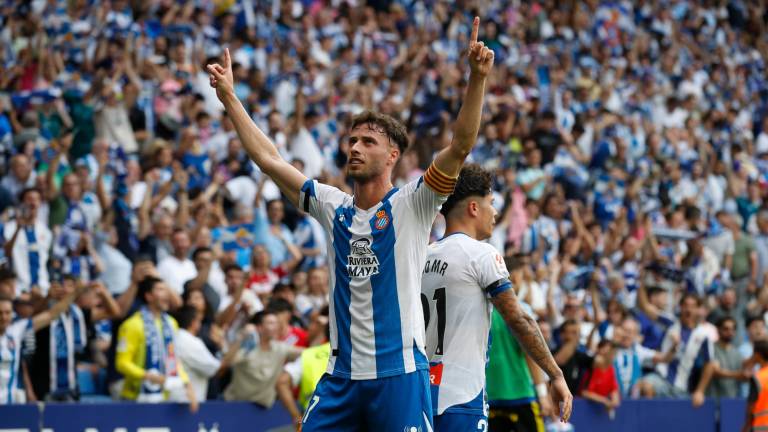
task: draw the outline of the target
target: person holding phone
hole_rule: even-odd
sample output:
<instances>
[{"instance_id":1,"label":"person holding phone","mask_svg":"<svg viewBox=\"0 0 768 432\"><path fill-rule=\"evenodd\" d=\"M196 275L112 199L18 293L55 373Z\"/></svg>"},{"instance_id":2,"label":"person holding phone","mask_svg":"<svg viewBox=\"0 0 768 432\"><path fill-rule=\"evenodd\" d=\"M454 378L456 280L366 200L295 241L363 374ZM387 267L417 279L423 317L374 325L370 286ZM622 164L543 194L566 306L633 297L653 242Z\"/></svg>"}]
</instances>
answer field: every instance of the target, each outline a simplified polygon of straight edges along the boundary
<instances>
[{"instance_id":1,"label":"person holding phone","mask_svg":"<svg viewBox=\"0 0 768 432\"><path fill-rule=\"evenodd\" d=\"M26 188L20 194L19 198L21 202L16 219L5 224L3 234L6 240L5 247L5 255L11 258L14 271L18 275L16 289L18 293L31 291L38 288L41 295L46 295L50 286L50 282L47 267L53 236L47 225L39 220L38 212L42 202L42 192L36 188Z\"/></svg>"}]
</instances>

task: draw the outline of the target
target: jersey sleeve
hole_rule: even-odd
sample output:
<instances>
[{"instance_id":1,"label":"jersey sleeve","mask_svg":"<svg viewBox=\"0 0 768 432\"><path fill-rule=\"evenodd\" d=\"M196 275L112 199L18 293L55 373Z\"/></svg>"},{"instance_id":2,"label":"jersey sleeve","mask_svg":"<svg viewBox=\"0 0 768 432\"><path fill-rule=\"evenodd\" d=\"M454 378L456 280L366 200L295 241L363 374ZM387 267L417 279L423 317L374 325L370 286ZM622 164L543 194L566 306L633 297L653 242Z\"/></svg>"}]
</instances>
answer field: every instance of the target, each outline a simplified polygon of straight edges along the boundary
<instances>
[{"instance_id":1,"label":"jersey sleeve","mask_svg":"<svg viewBox=\"0 0 768 432\"><path fill-rule=\"evenodd\" d=\"M452 183L443 183L443 180L438 180L442 174L432 174L438 170L434 166L430 166L426 173L421 177L406 184L399 192L408 198L408 206L416 216L418 220L425 224L431 225L444 202L452 192L456 179L451 179ZM445 182L451 180L445 175Z\"/></svg>"},{"instance_id":2,"label":"jersey sleeve","mask_svg":"<svg viewBox=\"0 0 768 432\"><path fill-rule=\"evenodd\" d=\"M7 332L11 339L16 343L20 343L26 331L33 328L33 324L31 319L22 319L11 324L8 329Z\"/></svg>"},{"instance_id":3,"label":"jersey sleeve","mask_svg":"<svg viewBox=\"0 0 768 432\"><path fill-rule=\"evenodd\" d=\"M352 199L349 195L334 187L320 183L318 181L309 179L305 182L300 191L299 198L299 205L302 210L309 214L318 221L321 225L327 229L331 227L335 214L336 209L347 201Z\"/></svg>"},{"instance_id":4,"label":"jersey sleeve","mask_svg":"<svg viewBox=\"0 0 768 432\"><path fill-rule=\"evenodd\" d=\"M479 284L490 297L494 297L512 288L509 278L509 273L502 257L494 247L483 243L483 247L473 265L476 279Z\"/></svg>"}]
</instances>

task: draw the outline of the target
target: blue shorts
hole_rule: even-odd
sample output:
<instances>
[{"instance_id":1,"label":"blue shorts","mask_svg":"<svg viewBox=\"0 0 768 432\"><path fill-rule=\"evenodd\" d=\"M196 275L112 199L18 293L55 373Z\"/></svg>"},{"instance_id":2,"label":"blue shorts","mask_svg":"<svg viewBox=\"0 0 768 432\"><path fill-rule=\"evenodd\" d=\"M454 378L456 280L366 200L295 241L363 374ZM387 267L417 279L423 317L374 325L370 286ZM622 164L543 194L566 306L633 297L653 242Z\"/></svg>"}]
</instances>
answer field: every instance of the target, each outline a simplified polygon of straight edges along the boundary
<instances>
[{"instance_id":1,"label":"blue shorts","mask_svg":"<svg viewBox=\"0 0 768 432\"><path fill-rule=\"evenodd\" d=\"M302 432L331 431L387 431L428 432L432 431L432 408L429 387L429 377L427 369L411 373L372 380L353 380L333 376L326 374L322 376L309 403L302 422Z\"/></svg>"},{"instance_id":2,"label":"blue shorts","mask_svg":"<svg viewBox=\"0 0 768 432\"><path fill-rule=\"evenodd\" d=\"M446 412L434 417L434 432L487 432L488 428L488 423L487 416L483 414L459 413L454 413Z\"/></svg>"}]
</instances>

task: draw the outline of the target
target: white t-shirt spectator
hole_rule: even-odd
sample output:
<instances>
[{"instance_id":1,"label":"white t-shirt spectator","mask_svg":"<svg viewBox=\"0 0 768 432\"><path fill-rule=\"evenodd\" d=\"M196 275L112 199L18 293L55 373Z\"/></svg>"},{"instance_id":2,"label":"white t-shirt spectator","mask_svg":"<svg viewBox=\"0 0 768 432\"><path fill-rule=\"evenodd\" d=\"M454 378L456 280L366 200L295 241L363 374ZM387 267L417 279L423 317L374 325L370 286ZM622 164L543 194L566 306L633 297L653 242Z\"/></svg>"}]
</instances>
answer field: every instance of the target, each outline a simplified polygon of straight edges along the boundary
<instances>
[{"instance_id":1,"label":"white t-shirt spectator","mask_svg":"<svg viewBox=\"0 0 768 432\"><path fill-rule=\"evenodd\" d=\"M17 276L17 294L29 291L34 284L39 287L43 295L47 295L50 284L47 267L53 236L47 225L38 220L31 229L22 228L18 234L11 253L13 268ZM7 243L13 236L17 227L16 221L11 221L4 226L4 237Z\"/></svg>"},{"instance_id":2,"label":"white t-shirt spectator","mask_svg":"<svg viewBox=\"0 0 768 432\"><path fill-rule=\"evenodd\" d=\"M158 265L158 271L162 279L175 291L179 294L183 293L185 283L197 276L197 271L194 264L190 259L186 258L182 260L177 259L175 256L171 255L162 260Z\"/></svg>"},{"instance_id":3,"label":"white t-shirt spectator","mask_svg":"<svg viewBox=\"0 0 768 432\"><path fill-rule=\"evenodd\" d=\"M184 329L179 329L178 333L176 337L177 351L180 359L188 376L198 402L205 401L207 397L208 385L208 380L215 375L221 364L220 360L213 356L200 338L190 333Z\"/></svg>"}]
</instances>

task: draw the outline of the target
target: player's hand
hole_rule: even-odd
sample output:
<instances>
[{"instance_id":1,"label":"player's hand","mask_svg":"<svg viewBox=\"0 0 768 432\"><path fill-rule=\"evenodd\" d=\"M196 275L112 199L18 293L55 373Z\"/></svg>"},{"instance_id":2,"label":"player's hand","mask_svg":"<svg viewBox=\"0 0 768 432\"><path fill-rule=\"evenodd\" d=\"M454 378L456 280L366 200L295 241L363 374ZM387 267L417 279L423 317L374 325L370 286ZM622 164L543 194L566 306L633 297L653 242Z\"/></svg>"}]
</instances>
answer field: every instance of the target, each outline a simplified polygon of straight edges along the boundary
<instances>
[{"instance_id":1,"label":"player's hand","mask_svg":"<svg viewBox=\"0 0 768 432\"><path fill-rule=\"evenodd\" d=\"M165 376L155 372L147 372L145 375L145 379L150 382L154 384L162 386L165 382Z\"/></svg>"},{"instance_id":2,"label":"player's hand","mask_svg":"<svg viewBox=\"0 0 768 432\"><path fill-rule=\"evenodd\" d=\"M484 46L482 41L478 42L478 37L480 21L479 17L475 17L473 22L472 31L469 43L469 49L468 53L471 72L472 73L484 78L490 73L494 62L494 51Z\"/></svg>"},{"instance_id":3,"label":"player's hand","mask_svg":"<svg viewBox=\"0 0 768 432\"><path fill-rule=\"evenodd\" d=\"M555 412L560 411L560 422L567 423L571 415L573 397L563 376L555 379L551 383L551 387L550 394L551 394Z\"/></svg>"},{"instance_id":4,"label":"player's hand","mask_svg":"<svg viewBox=\"0 0 768 432\"><path fill-rule=\"evenodd\" d=\"M539 397L539 401L541 408L541 414L543 418L555 416L557 414L554 409L551 399L549 395L542 396L544 397Z\"/></svg>"},{"instance_id":5,"label":"player's hand","mask_svg":"<svg viewBox=\"0 0 768 432\"><path fill-rule=\"evenodd\" d=\"M217 95L220 100L225 96L234 94L234 81L230 54L228 48L225 48L223 56L223 64L210 64L206 66L209 73L210 85L216 89Z\"/></svg>"}]
</instances>

